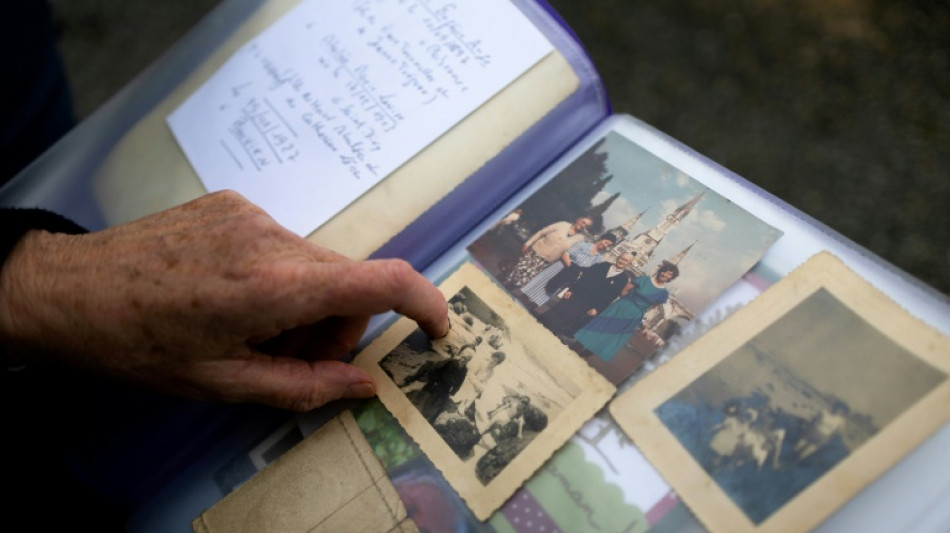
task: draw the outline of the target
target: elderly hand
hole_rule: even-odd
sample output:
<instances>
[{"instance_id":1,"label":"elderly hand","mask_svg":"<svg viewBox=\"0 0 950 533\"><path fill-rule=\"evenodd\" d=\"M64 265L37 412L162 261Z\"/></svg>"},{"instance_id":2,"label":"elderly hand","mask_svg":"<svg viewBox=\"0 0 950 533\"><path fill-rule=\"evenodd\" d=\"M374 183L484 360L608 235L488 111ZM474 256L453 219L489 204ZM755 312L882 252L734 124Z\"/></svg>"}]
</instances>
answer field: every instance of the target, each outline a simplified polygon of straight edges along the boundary
<instances>
[{"instance_id":1,"label":"elderly hand","mask_svg":"<svg viewBox=\"0 0 950 533\"><path fill-rule=\"evenodd\" d=\"M371 315L393 310L415 320L428 335L441 338L448 330L446 303L440 291L401 260L353 261L294 235L235 192L221 192L102 232L73 236L32 230L16 245L0 273L0 343L9 363L56 362L79 367L166 392L193 398L220 401L252 401L300 411L309 410L336 398L372 396L376 390L371 376L361 369L338 360L354 349Z\"/></svg>"}]
</instances>

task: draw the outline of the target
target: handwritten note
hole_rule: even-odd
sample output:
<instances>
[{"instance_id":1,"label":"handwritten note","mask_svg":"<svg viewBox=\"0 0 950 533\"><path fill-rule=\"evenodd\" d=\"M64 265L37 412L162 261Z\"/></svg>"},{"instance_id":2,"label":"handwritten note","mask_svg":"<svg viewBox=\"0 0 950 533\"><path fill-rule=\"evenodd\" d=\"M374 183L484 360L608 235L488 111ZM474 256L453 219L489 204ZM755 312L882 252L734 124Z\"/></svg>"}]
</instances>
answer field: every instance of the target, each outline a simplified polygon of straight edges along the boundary
<instances>
[{"instance_id":1,"label":"handwritten note","mask_svg":"<svg viewBox=\"0 0 950 533\"><path fill-rule=\"evenodd\" d=\"M235 189L266 210L284 226L303 236L314 230L498 92L551 51L551 45L514 5L505 0L306 0L257 37L241 48L201 87L167 118L168 124L196 172L208 190Z\"/></svg>"}]
</instances>

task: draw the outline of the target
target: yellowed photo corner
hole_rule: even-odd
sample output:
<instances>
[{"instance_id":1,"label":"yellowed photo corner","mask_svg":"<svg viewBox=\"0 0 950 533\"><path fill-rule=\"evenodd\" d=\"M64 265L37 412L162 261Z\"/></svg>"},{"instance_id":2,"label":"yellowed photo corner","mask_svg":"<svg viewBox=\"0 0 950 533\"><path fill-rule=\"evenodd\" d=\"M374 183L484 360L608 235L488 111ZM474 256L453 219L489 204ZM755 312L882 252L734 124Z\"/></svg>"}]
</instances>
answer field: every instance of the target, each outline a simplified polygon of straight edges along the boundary
<instances>
[{"instance_id":1,"label":"yellowed photo corner","mask_svg":"<svg viewBox=\"0 0 950 533\"><path fill-rule=\"evenodd\" d=\"M561 343L476 267L467 262L439 286L449 303L452 328L446 339L430 340L409 319L402 318L358 355L353 363L369 371L376 380L381 401L417 443L480 520L486 520L531 475L612 397L614 387Z\"/></svg>"},{"instance_id":2,"label":"yellowed photo corner","mask_svg":"<svg viewBox=\"0 0 950 533\"><path fill-rule=\"evenodd\" d=\"M950 340L916 318L846 267L840 260L826 252L814 257L610 404L610 414L711 531L809 531L947 422L950 417ZM773 491L792 482L805 485L792 494L776 495Z\"/></svg>"}]
</instances>

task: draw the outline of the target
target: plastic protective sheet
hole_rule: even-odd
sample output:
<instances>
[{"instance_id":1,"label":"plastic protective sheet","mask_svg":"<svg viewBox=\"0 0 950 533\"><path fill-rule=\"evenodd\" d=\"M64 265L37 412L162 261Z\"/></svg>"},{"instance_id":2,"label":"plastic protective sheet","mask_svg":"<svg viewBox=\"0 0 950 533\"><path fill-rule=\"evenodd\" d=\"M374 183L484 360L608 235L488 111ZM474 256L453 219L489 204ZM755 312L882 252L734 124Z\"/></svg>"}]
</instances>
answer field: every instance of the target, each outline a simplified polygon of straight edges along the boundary
<instances>
[{"instance_id":1,"label":"plastic protective sheet","mask_svg":"<svg viewBox=\"0 0 950 533\"><path fill-rule=\"evenodd\" d=\"M115 223L94 190L96 176L122 139L151 113L266 3L262 0L225 0L143 73L25 169L0 190L0 206L39 206L66 215L90 230L101 230ZM461 186L386 245L375 255L403 257L421 268L491 212L497 204L513 194L571 145L581 133L590 130L608 114L609 108L601 81L585 52L547 7L528 0L513 1L534 22L565 58L580 81L577 90ZM177 447L151 450L147 446L137 447L133 459L162 469L163 480L187 469L190 475L214 464L207 477L191 478L195 483L172 482L176 486L173 509L168 507L167 492L163 490L144 506L135 524L146 529L153 526L175 530L187 528L191 519L223 495L222 488L230 482L219 477L240 450L258 443L260 435L270 433L279 414L268 412L250 425L239 416L226 418L233 431L205 431L208 427L220 428L224 420L220 409L201 405L171 413L153 427L163 437L155 442L177 441ZM120 495L127 477L118 461L111 461L117 475L101 483ZM242 464L227 471L240 477L257 471L255 465ZM161 519L149 521L148 509L160 508ZM111 425L119 432L126 421L118 419ZM441 228L438 237L433 239L432 227ZM97 457L88 460L97 464L106 459Z\"/></svg>"},{"instance_id":2,"label":"plastic protective sheet","mask_svg":"<svg viewBox=\"0 0 950 533\"><path fill-rule=\"evenodd\" d=\"M691 338L712 327L820 250L829 251L914 315L944 334L950 334L950 302L947 297L920 283L787 204L649 126L629 116L615 116L603 122L550 167L433 262L423 273L436 282L471 258L465 248L609 131L617 132L784 232L756 267L694 318L695 329L687 329L644 366L647 373L688 345ZM817 531L945 531L950 521L950 510L942 503L950 492L950 472L933 466L945 464L950 442L950 426L944 427L837 511L819 527ZM173 523L185 522L221 497L223 488L213 480L244 465L247 477L265 464L250 464L266 449L289 433L307 435L326 420L326 412L300 416L278 432L259 436L243 449L232 445L209 454L190 471L166 487L135 519L134 531L164 531L174 529ZM422 485L439 491L428 496L457 531L489 529L474 519L424 458L413 452L411 439L406 438L405 447L389 447L410 458L389 471L398 490ZM642 511L647 521L669 531L702 531L701 527L672 492ZM620 444L611 449L600 447L617 471L662 485L662 478L632 446ZM555 455L555 461L571 461L580 449L590 449L594 440L618 441L622 434L606 416L598 416L575 436L566 451ZM378 428L387 411L382 406L370 404L357 414ZM374 318L364 344L383 331L393 315ZM643 374L637 374L621 385L621 391L632 386ZM527 483L529 493L539 481L534 478Z\"/></svg>"},{"instance_id":3,"label":"plastic protective sheet","mask_svg":"<svg viewBox=\"0 0 950 533\"><path fill-rule=\"evenodd\" d=\"M0 206L39 206L61 213L93 231L115 224L93 190L97 172L126 133L151 112L230 36L233 30L253 15L262 2L233 0L223 2L170 50L119 93L23 171L0 191ZM548 7L525 0L516 0L515 4L536 24L564 57L580 80L578 89L531 128L447 196L375 253L375 257L402 257L419 268L423 267L486 215L501 201L515 192L570 146L580 133L587 131L606 116L609 108L600 79L582 47L551 13ZM439 226L438 236L430 231Z\"/></svg>"},{"instance_id":4,"label":"plastic protective sheet","mask_svg":"<svg viewBox=\"0 0 950 533\"><path fill-rule=\"evenodd\" d=\"M462 262L471 260L466 247L558 173L570 162L610 131L619 133L784 233L750 272L695 317L692 326L670 341L668 347L646 363L644 371L648 372L688 345L691 339L712 327L819 251L829 251L843 261L847 266L912 314L945 335L950 335L950 299L913 278L788 204L646 124L632 117L615 115L601 124L527 187L512 198L423 272L432 280L440 279ZM943 503L950 492L950 472L934 466L947 463L950 446L950 425L938 430L924 443L833 514L816 531L945 531L950 522L950 509ZM672 519L667 525L678 531L703 530L689 513L666 509ZM638 459L639 455L619 454L610 458L615 465ZM642 373L633 376L618 387L621 391L633 385ZM648 466L640 475L649 477L657 473ZM583 444L583 434L574 439Z\"/></svg>"}]
</instances>

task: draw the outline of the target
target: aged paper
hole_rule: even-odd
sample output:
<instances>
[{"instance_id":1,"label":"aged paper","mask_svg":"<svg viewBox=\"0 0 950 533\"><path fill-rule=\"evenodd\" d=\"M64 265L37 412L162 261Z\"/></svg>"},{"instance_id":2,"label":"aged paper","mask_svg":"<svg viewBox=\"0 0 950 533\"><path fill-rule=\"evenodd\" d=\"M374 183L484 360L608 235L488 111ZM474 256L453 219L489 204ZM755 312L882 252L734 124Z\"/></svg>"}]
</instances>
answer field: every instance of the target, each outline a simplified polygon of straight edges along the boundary
<instances>
[{"instance_id":1,"label":"aged paper","mask_svg":"<svg viewBox=\"0 0 950 533\"><path fill-rule=\"evenodd\" d=\"M194 520L192 525L195 531L202 533L217 533L287 531L329 532L342 531L417 531L388 478L362 434L351 413L347 411L336 417Z\"/></svg>"},{"instance_id":2,"label":"aged paper","mask_svg":"<svg viewBox=\"0 0 950 533\"><path fill-rule=\"evenodd\" d=\"M465 264L439 286L449 302L452 330L446 338L431 341L409 319L401 319L357 356L354 363L370 371L377 381L380 399L481 521L486 519L610 398L615 388L552 336L515 302L471 264Z\"/></svg>"},{"instance_id":3,"label":"aged paper","mask_svg":"<svg viewBox=\"0 0 950 533\"><path fill-rule=\"evenodd\" d=\"M713 531L803 531L810 530L950 419L950 340L912 316L827 253L817 255L617 399L610 406L611 414L706 526Z\"/></svg>"},{"instance_id":4,"label":"aged paper","mask_svg":"<svg viewBox=\"0 0 950 533\"><path fill-rule=\"evenodd\" d=\"M364 259L401 231L419 215L434 205L576 90L580 82L563 55L555 51L546 57L373 188L307 237L311 241L357 259ZM102 163L92 185L108 225L120 224L192 200L206 192L167 126L165 118L206 81L239 48L286 13L296 2L267 2L202 64L123 137ZM452 165L445 165L446 157L451 157Z\"/></svg>"},{"instance_id":5,"label":"aged paper","mask_svg":"<svg viewBox=\"0 0 950 533\"><path fill-rule=\"evenodd\" d=\"M517 8L505 0L441 3L390 0L331 2L305 1L239 50L199 89L168 117L169 125L195 170L209 190L236 189L293 231L305 236L389 174L552 51L552 45Z\"/></svg>"}]
</instances>

